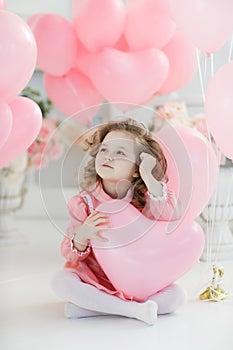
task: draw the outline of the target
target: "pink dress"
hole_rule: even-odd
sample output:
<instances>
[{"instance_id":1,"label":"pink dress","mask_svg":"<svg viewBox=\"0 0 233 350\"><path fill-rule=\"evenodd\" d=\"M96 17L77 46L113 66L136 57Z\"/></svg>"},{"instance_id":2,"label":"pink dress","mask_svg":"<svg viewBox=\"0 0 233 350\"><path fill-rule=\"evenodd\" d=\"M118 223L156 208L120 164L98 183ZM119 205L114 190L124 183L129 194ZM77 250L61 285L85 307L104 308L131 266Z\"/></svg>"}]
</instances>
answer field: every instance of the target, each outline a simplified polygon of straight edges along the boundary
<instances>
[{"instance_id":1,"label":"pink dress","mask_svg":"<svg viewBox=\"0 0 233 350\"><path fill-rule=\"evenodd\" d=\"M61 251L66 260L64 268L69 270L78 275L81 280L94 286L103 291L116 296L124 300L137 300L120 290L116 290L107 277L97 260L92 249L91 244L89 244L85 251L81 252L76 249L73 244L73 239L79 227L85 220L90 213L90 209L87 201L84 195L88 192L84 191L79 194L71 198L68 203L68 209L70 217L70 221L66 231L66 235L61 244ZM141 211L148 219L171 220L177 220L180 216L180 207L177 201L175 194L171 191L167 189L166 184L163 184L163 196L159 197L155 197L147 192L146 205ZM90 195L94 209L102 202L110 201L113 199L103 190L102 186L98 186L96 189L87 193Z\"/></svg>"}]
</instances>

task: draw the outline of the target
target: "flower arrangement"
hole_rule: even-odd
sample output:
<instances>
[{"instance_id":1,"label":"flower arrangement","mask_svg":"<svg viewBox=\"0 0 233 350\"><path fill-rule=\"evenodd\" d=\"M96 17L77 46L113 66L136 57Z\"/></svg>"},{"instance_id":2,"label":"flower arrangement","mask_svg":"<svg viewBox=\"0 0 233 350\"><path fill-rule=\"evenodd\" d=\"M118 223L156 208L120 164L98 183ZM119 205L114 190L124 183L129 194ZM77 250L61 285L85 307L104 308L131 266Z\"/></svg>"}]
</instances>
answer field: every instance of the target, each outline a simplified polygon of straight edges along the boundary
<instances>
[{"instance_id":1,"label":"flower arrangement","mask_svg":"<svg viewBox=\"0 0 233 350\"><path fill-rule=\"evenodd\" d=\"M43 116L42 125L38 136L25 152L11 162L5 167L0 170L0 181L12 185L24 177L25 172L32 168L40 169L46 167L50 161L59 159L58 158L63 154L64 146L61 135L59 131L59 120L51 114L52 104L48 98L42 99L40 92L29 87L27 87L23 90L21 95L29 98L36 102L40 108Z\"/></svg>"},{"instance_id":2,"label":"flower arrangement","mask_svg":"<svg viewBox=\"0 0 233 350\"><path fill-rule=\"evenodd\" d=\"M167 121L173 125L177 125L182 124L194 128L198 131L208 139L209 139L208 131L204 113L197 114L192 117L189 116L187 108L184 102L177 103L179 102L168 102L163 105L157 106L153 124L153 132L159 131L163 127L164 127ZM220 164L221 166L226 167L233 166L232 160L228 159L223 155L221 155ZM211 142L217 154L218 148L214 141L214 140L211 136Z\"/></svg>"}]
</instances>

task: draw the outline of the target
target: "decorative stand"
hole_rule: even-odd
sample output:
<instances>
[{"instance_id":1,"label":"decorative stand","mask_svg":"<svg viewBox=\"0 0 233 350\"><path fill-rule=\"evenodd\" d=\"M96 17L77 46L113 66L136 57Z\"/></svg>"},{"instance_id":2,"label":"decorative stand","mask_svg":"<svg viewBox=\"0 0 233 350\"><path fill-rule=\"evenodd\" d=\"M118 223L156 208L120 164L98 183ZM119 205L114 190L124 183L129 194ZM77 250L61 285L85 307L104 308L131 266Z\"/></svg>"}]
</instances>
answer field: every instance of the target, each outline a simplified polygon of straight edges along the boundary
<instances>
[{"instance_id":1,"label":"decorative stand","mask_svg":"<svg viewBox=\"0 0 233 350\"><path fill-rule=\"evenodd\" d=\"M20 233L14 220L14 212L22 207L25 195L27 191L23 186L24 178L24 174L21 175L16 183L7 184L6 182L2 181L0 184L0 245L4 245L11 244L21 243L25 242L25 237Z\"/></svg>"},{"instance_id":2,"label":"decorative stand","mask_svg":"<svg viewBox=\"0 0 233 350\"><path fill-rule=\"evenodd\" d=\"M233 259L233 234L229 226L229 221L233 219L233 167L221 167L216 191L213 194L207 206L200 215L200 222L206 234L206 241L204 250L201 259L203 261L228 260Z\"/></svg>"}]
</instances>

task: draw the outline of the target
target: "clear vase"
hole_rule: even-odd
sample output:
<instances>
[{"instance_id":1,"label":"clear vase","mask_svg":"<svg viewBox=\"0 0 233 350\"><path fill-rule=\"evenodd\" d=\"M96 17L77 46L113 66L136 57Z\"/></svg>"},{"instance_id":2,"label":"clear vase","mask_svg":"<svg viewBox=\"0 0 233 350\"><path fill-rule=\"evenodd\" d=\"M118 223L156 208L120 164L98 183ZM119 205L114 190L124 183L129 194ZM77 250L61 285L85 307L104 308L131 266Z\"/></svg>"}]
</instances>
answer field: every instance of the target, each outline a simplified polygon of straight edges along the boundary
<instances>
[{"instance_id":1,"label":"clear vase","mask_svg":"<svg viewBox=\"0 0 233 350\"><path fill-rule=\"evenodd\" d=\"M204 250L202 255L201 260L206 261L214 261L229 260L233 259L233 234L229 224L233 219L233 166L229 167L220 167L220 170L217 187L208 204L201 214L200 216L201 222L200 222L206 234L206 241Z\"/></svg>"},{"instance_id":2,"label":"clear vase","mask_svg":"<svg viewBox=\"0 0 233 350\"><path fill-rule=\"evenodd\" d=\"M26 189L24 186L25 172L15 173L13 178L8 176L1 176L0 179L0 245L13 244L25 242L25 236L20 233L16 223L14 219L14 214L23 204L24 198L26 193Z\"/></svg>"}]
</instances>

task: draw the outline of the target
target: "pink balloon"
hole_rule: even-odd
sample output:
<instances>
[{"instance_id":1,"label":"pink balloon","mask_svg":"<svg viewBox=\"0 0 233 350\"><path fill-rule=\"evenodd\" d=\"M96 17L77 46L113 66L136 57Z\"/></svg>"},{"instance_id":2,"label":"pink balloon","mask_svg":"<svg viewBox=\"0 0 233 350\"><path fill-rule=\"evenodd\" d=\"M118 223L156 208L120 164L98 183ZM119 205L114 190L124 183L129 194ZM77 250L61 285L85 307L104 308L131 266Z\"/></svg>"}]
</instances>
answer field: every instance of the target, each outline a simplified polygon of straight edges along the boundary
<instances>
[{"instance_id":1,"label":"pink balloon","mask_svg":"<svg viewBox=\"0 0 233 350\"><path fill-rule=\"evenodd\" d=\"M48 95L56 107L68 116L70 116L77 113L77 118L79 122L91 123L89 122L95 114L95 110L92 106L96 106L96 111L98 110L99 106L102 101L102 97L99 93L95 88L89 78L84 75L75 69L71 69L67 74L62 77L56 77L45 73L44 79L44 83L45 89ZM91 110L87 108L92 107Z\"/></svg>"},{"instance_id":2,"label":"pink balloon","mask_svg":"<svg viewBox=\"0 0 233 350\"><path fill-rule=\"evenodd\" d=\"M233 60L231 62L222 66L216 73L213 77L208 86L206 94L205 109L206 117L209 128L214 138L216 143L224 155L229 158L233 160L233 140L232 136L233 124L233 114L232 116L233 106Z\"/></svg>"},{"instance_id":3,"label":"pink balloon","mask_svg":"<svg viewBox=\"0 0 233 350\"><path fill-rule=\"evenodd\" d=\"M170 16L168 6L164 0L127 0L127 8L128 12L125 32L125 36L129 45L132 50L139 50L153 47L157 48L161 48L166 45L175 32L176 28L176 24Z\"/></svg>"},{"instance_id":4,"label":"pink balloon","mask_svg":"<svg viewBox=\"0 0 233 350\"><path fill-rule=\"evenodd\" d=\"M45 13L37 13L33 15L28 18L27 22L30 27L33 32L35 28L39 19L45 15Z\"/></svg>"},{"instance_id":5,"label":"pink balloon","mask_svg":"<svg viewBox=\"0 0 233 350\"><path fill-rule=\"evenodd\" d=\"M4 0L0 0L0 10L5 10L6 8L6 1Z\"/></svg>"},{"instance_id":6,"label":"pink balloon","mask_svg":"<svg viewBox=\"0 0 233 350\"><path fill-rule=\"evenodd\" d=\"M108 242L102 243L96 240L92 240L93 249L96 257L108 278L117 290L121 290L129 296L141 300L145 300L151 295L157 292L175 281L187 272L199 258L202 252L204 244L204 234L199 224L195 222L186 221L178 225L172 233L168 234L167 230L168 222L162 221L151 220L142 215L137 209L130 204L119 200L102 203L98 206L97 210L108 213L111 223L114 228L101 233L102 236L108 238Z\"/></svg>"},{"instance_id":7,"label":"pink balloon","mask_svg":"<svg viewBox=\"0 0 233 350\"><path fill-rule=\"evenodd\" d=\"M89 71L91 80L102 95L112 103L116 103L120 102L127 103L140 104L150 99L155 92L161 87L167 76L169 68L169 63L167 57L162 51L153 48L141 51L131 52L124 52L111 48L106 48L99 53L93 54L93 59Z\"/></svg>"},{"instance_id":8,"label":"pink balloon","mask_svg":"<svg viewBox=\"0 0 233 350\"><path fill-rule=\"evenodd\" d=\"M192 43L188 40L184 34L180 32L176 32L172 38L166 46L162 50L167 56L169 60L170 66L168 76L166 80L160 89L158 94L166 94L179 89L187 84L193 77L197 69L196 49Z\"/></svg>"},{"instance_id":9,"label":"pink balloon","mask_svg":"<svg viewBox=\"0 0 233 350\"><path fill-rule=\"evenodd\" d=\"M7 140L3 146L0 150L0 168L5 166L11 161L19 155L30 146L37 136L40 130L42 123L42 116L41 111L38 105L34 102L28 98L24 97L17 97L10 103L10 107L13 115L13 123L11 131L9 136Z\"/></svg>"},{"instance_id":10,"label":"pink balloon","mask_svg":"<svg viewBox=\"0 0 233 350\"><path fill-rule=\"evenodd\" d=\"M66 19L59 15L55 14L38 14L29 19L29 23L34 33L38 49L37 66L42 70L56 76L61 76L67 72L75 62L77 51L77 41L75 31L71 24Z\"/></svg>"},{"instance_id":11,"label":"pink balloon","mask_svg":"<svg viewBox=\"0 0 233 350\"><path fill-rule=\"evenodd\" d=\"M166 0L169 4L171 12L179 27L198 48L208 53L214 52L221 48L233 31L233 23L232 19L233 7L233 1L225 0L220 1L218 0Z\"/></svg>"},{"instance_id":12,"label":"pink balloon","mask_svg":"<svg viewBox=\"0 0 233 350\"><path fill-rule=\"evenodd\" d=\"M0 98L6 102L10 101L18 95L20 91L24 88L29 81L34 71L36 60L37 51L35 39L28 25L19 17L14 14L7 11L0 11L0 84Z\"/></svg>"},{"instance_id":13,"label":"pink balloon","mask_svg":"<svg viewBox=\"0 0 233 350\"><path fill-rule=\"evenodd\" d=\"M0 103L0 148L4 145L8 138L12 127L13 122L12 113L10 108L7 103L1 102Z\"/></svg>"},{"instance_id":14,"label":"pink balloon","mask_svg":"<svg viewBox=\"0 0 233 350\"><path fill-rule=\"evenodd\" d=\"M125 26L126 14L126 10L122 0L85 0L80 2L80 0L74 0L72 19L79 39L86 46L89 51L97 51L105 47L112 47L116 43L123 33Z\"/></svg>"},{"instance_id":15,"label":"pink balloon","mask_svg":"<svg viewBox=\"0 0 233 350\"><path fill-rule=\"evenodd\" d=\"M207 204L217 184L218 170L219 170L217 158L213 147L205 137L197 131L189 127L181 126L173 126L168 124L167 126L154 135L159 142L164 150L168 165L167 174L169 179L168 183L168 187L174 191L179 199L182 206L182 214L183 218L194 220L201 213Z\"/></svg>"},{"instance_id":16,"label":"pink balloon","mask_svg":"<svg viewBox=\"0 0 233 350\"><path fill-rule=\"evenodd\" d=\"M91 63L92 57L92 53L85 48L87 47L83 46L79 41L78 44L78 52L74 66L74 68L78 68L76 69L85 75L88 76L89 76L89 68Z\"/></svg>"}]
</instances>

